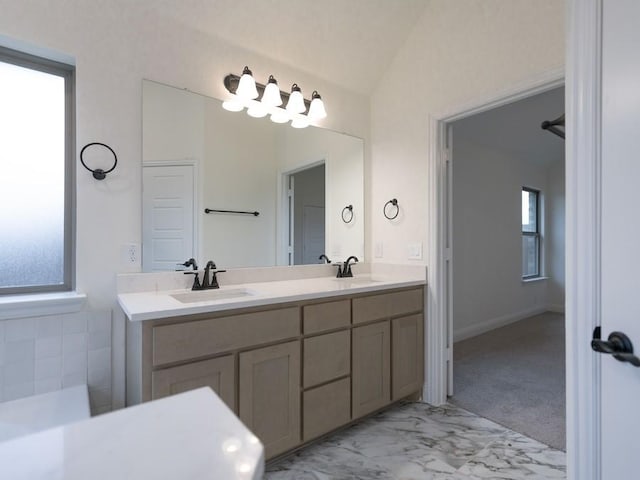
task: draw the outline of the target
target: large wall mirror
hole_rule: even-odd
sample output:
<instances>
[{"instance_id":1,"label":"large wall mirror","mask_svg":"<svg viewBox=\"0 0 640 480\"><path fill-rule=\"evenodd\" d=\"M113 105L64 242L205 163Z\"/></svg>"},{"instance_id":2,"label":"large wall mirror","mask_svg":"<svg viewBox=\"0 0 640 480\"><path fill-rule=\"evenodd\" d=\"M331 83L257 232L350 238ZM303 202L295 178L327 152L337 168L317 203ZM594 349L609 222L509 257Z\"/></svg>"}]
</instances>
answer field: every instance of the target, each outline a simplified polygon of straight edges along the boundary
<instances>
[{"instance_id":1,"label":"large wall mirror","mask_svg":"<svg viewBox=\"0 0 640 480\"><path fill-rule=\"evenodd\" d=\"M244 112L224 111L219 100L181 89L145 80L143 85L143 272L175 270L177 264L193 256L201 262L211 259L221 268L308 264L320 263L319 256L324 253L333 261L341 261L351 255L364 256L363 139L319 128L294 129L290 125L275 124L267 118L251 118Z\"/></svg>"}]
</instances>

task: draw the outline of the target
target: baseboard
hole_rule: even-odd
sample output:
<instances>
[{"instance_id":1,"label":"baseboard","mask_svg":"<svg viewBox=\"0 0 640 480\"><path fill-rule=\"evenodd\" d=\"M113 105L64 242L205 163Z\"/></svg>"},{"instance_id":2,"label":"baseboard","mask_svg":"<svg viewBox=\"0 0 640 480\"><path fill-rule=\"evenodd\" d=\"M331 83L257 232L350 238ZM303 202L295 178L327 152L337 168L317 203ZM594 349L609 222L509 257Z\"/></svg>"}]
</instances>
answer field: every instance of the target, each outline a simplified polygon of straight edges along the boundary
<instances>
[{"instance_id":1,"label":"baseboard","mask_svg":"<svg viewBox=\"0 0 640 480\"><path fill-rule=\"evenodd\" d=\"M510 324L528 317L540 314L550 310L550 306L542 306L512 314L501 316L478 323L456 330L454 328L453 337L454 343L459 341L479 335L500 327Z\"/></svg>"},{"instance_id":2,"label":"baseboard","mask_svg":"<svg viewBox=\"0 0 640 480\"><path fill-rule=\"evenodd\" d=\"M547 306L547 311L555 313L565 313L565 308L564 304L551 304Z\"/></svg>"}]
</instances>

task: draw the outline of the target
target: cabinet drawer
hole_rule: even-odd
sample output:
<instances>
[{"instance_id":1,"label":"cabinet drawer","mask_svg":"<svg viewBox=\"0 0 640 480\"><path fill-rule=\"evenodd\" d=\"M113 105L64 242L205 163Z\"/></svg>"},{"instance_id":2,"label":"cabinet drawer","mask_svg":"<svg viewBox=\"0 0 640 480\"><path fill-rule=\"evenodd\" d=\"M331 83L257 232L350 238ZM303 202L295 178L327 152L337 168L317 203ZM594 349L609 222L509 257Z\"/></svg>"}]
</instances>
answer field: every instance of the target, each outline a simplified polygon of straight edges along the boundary
<instances>
[{"instance_id":1,"label":"cabinet drawer","mask_svg":"<svg viewBox=\"0 0 640 480\"><path fill-rule=\"evenodd\" d=\"M303 382L303 387L307 388L349 374L351 369L350 360L351 355L350 342L350 331L346 330L310 338L304 339Z\"/></svg>"},{"instance_id":2,"label":"cabinet drawer","mask_svg":"<svg viewBox=\"0 0 640 480\"><path fill-rule=\"evenodd\" d=\"M289 308L257 312L154 327L152 336L153 354L152 359L153 366L176 362L253 346L300 335L299 306Z\"/></svg>"},{"instance_id":3,"label":"cabinet drawer","mask_svg":"<svg viewBox=\"0 0 640 480\"><path fill-rule=\"evenodd\" d=\"M157 399L168 396L207 386L214 390L229 407L235 411L235 363L233 355L229 355L222 357L188 364L152 372L152 399Z\"/></svg>"},{"instance_id":4,"label":"cabinet drawer","mask_svg":"<svg viewBox=\"0 0 640 480\"><path fill-rule=\"evenodd\" d=\"M350 379L347 378L310 390L303 392L303 441L307 441L319 436L343 425L350 421Z\"/></svg>"},{"instance_id":5,"label":"cabinet drawer","mask_svg":"<svg viewBox=\"0 0 640 480\"><path fill-rule=\"evenodd\" d=\"M356 324L420 311L423 309L423 288L361 297L353 299L353 323Z\"/></svg>"},{"instance_id":6,"label":"cabinet drawer","mask_svg":"<svg viewBox=\"0 0 640 480\"><path fill-rule=\"evenodd\" d=\"M303 330L305 334L316 333L342 327L347 327L350 323L350 300L341 300L339 301L303 306Z\"/></svg>"}]
</instances>

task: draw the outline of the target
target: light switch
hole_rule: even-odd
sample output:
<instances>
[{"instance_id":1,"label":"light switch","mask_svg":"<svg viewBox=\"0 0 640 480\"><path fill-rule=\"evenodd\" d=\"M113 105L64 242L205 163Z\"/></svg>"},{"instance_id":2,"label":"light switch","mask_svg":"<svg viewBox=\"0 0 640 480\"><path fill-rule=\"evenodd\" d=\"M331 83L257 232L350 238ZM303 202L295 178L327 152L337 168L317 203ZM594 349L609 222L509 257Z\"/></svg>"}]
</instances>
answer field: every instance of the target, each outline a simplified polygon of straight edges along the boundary
<instances>
[{"instance_id":1,"label":"light switch","mask_svg":"<svg viewBox=\"0 0 640 480\"><path fill-rule=\"evenodd\" d=\"M383 242L381 241L377 241L379 242L375 242L374 253L374 257L377 258L383 258Z\"/></svg>"},{"instance_id":2,"label":"light switch","mask_svg":"<svg viewBox=\"0 0 640 480\"><path fill-rule=\"evenodd\" d=\"M408 244L408 259L415 260L422 260L422 243L420 242L415 242L417 243L412 243Z\"/></svg>"}]
</instances>

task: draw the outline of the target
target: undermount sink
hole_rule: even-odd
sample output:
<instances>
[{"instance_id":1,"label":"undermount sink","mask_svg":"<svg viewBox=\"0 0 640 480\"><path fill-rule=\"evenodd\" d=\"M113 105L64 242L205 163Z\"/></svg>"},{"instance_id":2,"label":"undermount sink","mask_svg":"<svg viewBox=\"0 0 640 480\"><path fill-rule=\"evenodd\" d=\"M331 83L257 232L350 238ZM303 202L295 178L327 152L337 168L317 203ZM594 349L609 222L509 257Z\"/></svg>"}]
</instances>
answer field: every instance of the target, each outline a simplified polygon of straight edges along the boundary
<instances>
[{"instance_id":1,"label":"undermount sink","mask_svg":"<svg viewBox=\"0 0 640 480\"><path fill-rule=\"evenodd\" d=\"M380 282L382 280L378 280L368 277L344 277L342 278L333 278L336 282L348 284L367 284Z\"/></svg>"},{"instance_id":2,"label":"undermount sink","mask_svg":"<svg viewBox=\"0 0 640 480\"><path fill-rule=\"evenodd\" d=\"M244 288L237 288L235 289L224 289L220 290L216 289L208 290L192 291L181 293L171 294L170 296L182 303L191 303L207 301L225 300L246 297L256 295L257 292Z\"/></svg>"}]
</instances>

